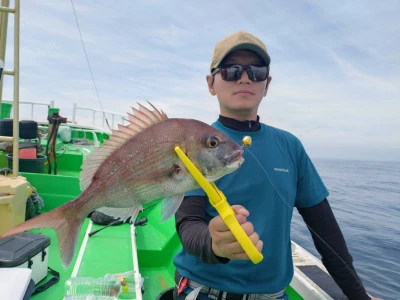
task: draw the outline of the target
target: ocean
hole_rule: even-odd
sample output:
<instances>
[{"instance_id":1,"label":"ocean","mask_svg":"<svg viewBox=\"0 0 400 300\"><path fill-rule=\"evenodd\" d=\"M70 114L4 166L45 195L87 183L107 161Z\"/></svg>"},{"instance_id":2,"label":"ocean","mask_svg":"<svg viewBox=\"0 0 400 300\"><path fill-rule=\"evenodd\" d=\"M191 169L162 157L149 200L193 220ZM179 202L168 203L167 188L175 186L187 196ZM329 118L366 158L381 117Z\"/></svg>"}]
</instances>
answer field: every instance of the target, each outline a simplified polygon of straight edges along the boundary
<instances>
[{"instance_id":1,"label":"ocean","mask_svg":"<svg viewBox=\"0 0 400 300\"><path fill-rule=\"evenodd\" d=\"M328 189L330 194L328 200L344 235L348 247L353 259L353 263L367 291L370 295L384 299L400 299L400 162L386 162L324 159L312 159L314 164ZM300 215L295 211L292 224L292 239L320 259L320 257L314 246L311 236Z\"/></svg>"}]
</instances>

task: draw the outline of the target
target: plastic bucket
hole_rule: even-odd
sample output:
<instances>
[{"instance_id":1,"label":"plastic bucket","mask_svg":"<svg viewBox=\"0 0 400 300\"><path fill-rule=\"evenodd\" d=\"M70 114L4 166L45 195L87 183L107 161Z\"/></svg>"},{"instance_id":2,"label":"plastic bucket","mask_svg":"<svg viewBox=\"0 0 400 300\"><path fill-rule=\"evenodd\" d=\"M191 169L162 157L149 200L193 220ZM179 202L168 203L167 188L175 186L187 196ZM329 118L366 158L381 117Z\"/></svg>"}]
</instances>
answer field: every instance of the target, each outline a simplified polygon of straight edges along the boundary
<instances>
[{"instance_id":1,"label":"plastic bucket","mask_svg":"<svg viewBox=\"0 0 400 300\"><path fill-rule=\"evenodd\" d=\"M19 158L19 172L43 173L44 165L44 164L46 160L46 156L38 154L36 159L29 159ZM8 168L12 169L12 161L13 159L12 154L7 154Z\"/></svg>"},{"instance_id":2,"label":"plastic bucket","mask_svg":"<svg viewBox=\"0 0 400 300\"><path fill-rule=\"evenodd\" d=\"M10 118L11 113L12 105L11 103L1 103L1 112L0 119L3 119Z\"/></svg>"},{"instance_id":3,"label":"plastic bucket","mask_svg":"<svg viewBox=\"0 0 400 300\"><path fill-rule=\"evenodd\" d=\"M55 113L59 113L59 108L49 108L48 112L48 116L51 116Z\"/></svg>"}]
</instances>

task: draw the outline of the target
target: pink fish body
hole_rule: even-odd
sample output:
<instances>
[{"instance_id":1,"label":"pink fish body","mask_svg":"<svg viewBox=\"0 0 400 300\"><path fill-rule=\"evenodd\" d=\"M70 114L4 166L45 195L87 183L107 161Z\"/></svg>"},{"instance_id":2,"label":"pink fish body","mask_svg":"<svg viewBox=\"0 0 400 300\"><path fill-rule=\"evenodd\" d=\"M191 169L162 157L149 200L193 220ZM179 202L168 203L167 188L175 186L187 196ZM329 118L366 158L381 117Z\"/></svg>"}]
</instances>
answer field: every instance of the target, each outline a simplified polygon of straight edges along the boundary
<instances>
[{"instance_id":1,"label":"pink fish body","mask_svg":"<svg viewBox=\"0 0 400 300\"><path fill-rule=\"evenodd\" d=\"M84 220L90 212L97 210L111 216L124 220L131 216L135 219L143 203L164 197L162 211L164 221L175 214L186 192L199 187L174 151L175 146L179 146L208 180L212 182L237 169L243 163L242 148L218 130L200 121L189 119L168 119L164 113L159 111L152 106L154 110L150 110L139 104L139 109L133 108L133 114L129 114L130 125L124 126L119 126L101 148L94 150L84 162L80 180L82 192L78 197L62 206L23 223L7 231L3 237L12 235L30 229L47 227L55 229L57 233L62 260L65 266L69 265L73 257L80 228Z\"/></svg>"}]
</instances>

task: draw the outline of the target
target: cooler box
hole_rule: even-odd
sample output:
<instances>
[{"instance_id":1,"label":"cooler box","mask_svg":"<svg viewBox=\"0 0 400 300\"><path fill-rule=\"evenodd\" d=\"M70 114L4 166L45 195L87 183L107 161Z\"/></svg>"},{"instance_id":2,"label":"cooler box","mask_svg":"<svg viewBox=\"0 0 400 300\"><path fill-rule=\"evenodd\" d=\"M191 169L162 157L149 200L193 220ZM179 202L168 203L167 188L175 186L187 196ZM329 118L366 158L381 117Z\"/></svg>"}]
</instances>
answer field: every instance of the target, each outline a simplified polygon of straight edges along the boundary
<instances>
[{"instance_id":1,"label":"cooler box","mask_svg":"<svg viewBox=\"0 0 400 300\"><path fill-rule=\"evenodd\" d=\"M29 195L30 189L28 183L25 178L21 176L15 177L8 177L0 175L0 235L1 235L11 228L25 221L26 209L26 205L27 199Z\"/></svg>"},{"instance_id":2,"label":"cooler box","mask_svg":"<svg viewBox=\"0 0 400 300\"><path fill-rule=\"evenodd\" d=\"M48 258L50 239L46 236L38 234L33 234L26 232L25 232L12 236L0 239L0 268L28 268L32 270L32 278L35 284L36 284L47 276L48 268Z\"/></svg>"}]
</instances>

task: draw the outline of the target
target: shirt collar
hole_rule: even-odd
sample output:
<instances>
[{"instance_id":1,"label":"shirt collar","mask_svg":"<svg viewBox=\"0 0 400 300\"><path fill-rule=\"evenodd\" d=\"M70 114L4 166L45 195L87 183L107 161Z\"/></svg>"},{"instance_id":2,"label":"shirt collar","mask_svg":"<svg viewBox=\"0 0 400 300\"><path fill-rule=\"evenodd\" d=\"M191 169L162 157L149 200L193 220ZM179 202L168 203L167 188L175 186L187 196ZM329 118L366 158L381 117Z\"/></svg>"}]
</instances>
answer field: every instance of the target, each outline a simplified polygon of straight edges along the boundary
<instances>
[{"instance_id":1,"label":"shirt collar","mask_svg":"<svg viewBox=\"0 0 400 300\"><path fill-rule=\"evenodd\" d=\"M259 121L259 117L257 114L257 119L256 121L252 120L249 120L241 121L231 118L220 115L218 121L225 126L231 129L244 132L254 132L260 130L261 126L260 122Z\"/></svg>"}]
</instances>

